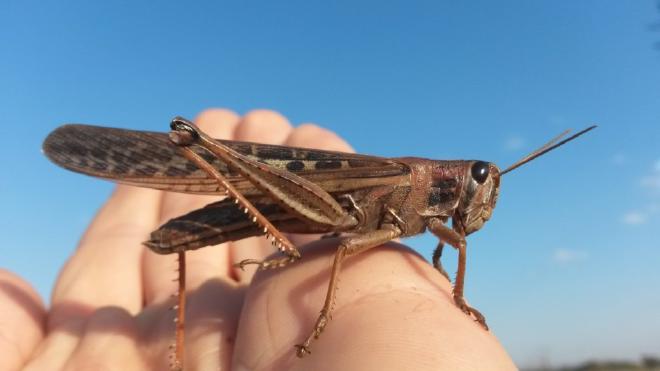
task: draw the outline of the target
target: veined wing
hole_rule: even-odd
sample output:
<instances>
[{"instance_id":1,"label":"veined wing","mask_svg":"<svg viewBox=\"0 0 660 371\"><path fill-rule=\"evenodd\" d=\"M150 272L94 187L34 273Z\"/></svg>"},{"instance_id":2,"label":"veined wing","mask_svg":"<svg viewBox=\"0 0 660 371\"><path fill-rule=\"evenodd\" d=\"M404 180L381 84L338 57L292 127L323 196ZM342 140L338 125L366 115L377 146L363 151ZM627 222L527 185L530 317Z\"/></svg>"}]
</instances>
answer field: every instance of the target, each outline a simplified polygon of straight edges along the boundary
<instances>
[{"instance_id":1,"label":"veined wing","mask_svg":"<svg viewBox=\"0 0 660 371\"><path fill-rule=\"evenodd\" d=\"M75 124L60 126L48 136L43 145L44 152L51 161L69 170L126 184L178 192L201 194L214 194L222 192L216 181L179 153L178 147L171 143L167 134ZM405 166L384 158L348 153L234 141L218 140L224 144L256 161L289 171L312 181L329 192L345 191L396 182L409 171ZM249 182L209 152L199 147L192 147L195 151L224 175L246 196L261 194Z\"/></svg>"}]
</instances>

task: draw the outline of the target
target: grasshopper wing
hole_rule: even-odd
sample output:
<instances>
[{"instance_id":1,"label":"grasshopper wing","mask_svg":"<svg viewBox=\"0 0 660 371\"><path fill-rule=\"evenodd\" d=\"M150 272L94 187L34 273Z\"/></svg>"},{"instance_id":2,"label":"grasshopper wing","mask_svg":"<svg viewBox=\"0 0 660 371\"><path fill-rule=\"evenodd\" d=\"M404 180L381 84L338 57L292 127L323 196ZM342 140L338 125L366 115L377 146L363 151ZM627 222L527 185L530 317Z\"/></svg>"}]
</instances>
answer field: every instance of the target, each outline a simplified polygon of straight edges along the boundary
<instances>
[{"instance_id":1,"label":"grasshopper wing","mask_svg":"<svg viewBox=\"0 0 660 371\"><path fill-rule=\"evenodd\" d=\"M47 137L43 145L43 151L52 162L69 170L125 184L178 192L201 194L218 194L223 192L215 181L188 159L181 155L177 147L170 142L168 134L76 124L68 124L58 128ZM404 166L384 158L339 152L223 140L217 140L238 152L256 161L264 163L276 168L292 172L317 184L328 192L347 192L355 189L376 186L382 181L404 175L409 171ZM242 194L249 196L262 194L249 181L231 169L222 161L202 148L192 147L195 151L231 181ZM350 184L344 180L351 179Z\"/></svg>"}]
</instances>

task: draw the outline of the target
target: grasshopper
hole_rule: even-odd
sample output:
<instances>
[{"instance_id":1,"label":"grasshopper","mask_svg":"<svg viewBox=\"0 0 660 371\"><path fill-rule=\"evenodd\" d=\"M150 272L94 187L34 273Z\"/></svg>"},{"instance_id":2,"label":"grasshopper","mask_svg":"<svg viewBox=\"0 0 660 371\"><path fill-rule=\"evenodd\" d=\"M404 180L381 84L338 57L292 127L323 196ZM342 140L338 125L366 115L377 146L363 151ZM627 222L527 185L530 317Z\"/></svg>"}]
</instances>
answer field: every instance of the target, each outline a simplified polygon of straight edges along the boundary
<instances>
[{"instance_id":1,"label":"grasshopper","mask_svg":"<svg viewBox=\"0 0 660 371\"><path fill-rule=\"evenodd\" d=\"M266 235L284 256L265 260L246 259L237 264L240 268L255 263L259 269L282 267L299 259L302 255L283 233L345 234L336 251L324 304L309 336L296 346L296 354L301 357L310 352L310 344L327 327L342 263L346 259L396 238L416 235L428 230L439 238L439 243L433 255L433 265L448 278L439 260L445 243L458 250L458 267L453 289L454 303L487 330L485 318L478 310L467 305L463 297L466 267L466 236L480 229L491 217L497 202L501 176L597 127L591 126L561 141L567 131L502 171L493 163L474 160L432 160L412 157L386 158L356 154L244 142L212 139L188 120L178 117L172 120L169 134L71 124L62 126L50 134L44 144L44 153L55 163L69 170L126 184L184 193L222 195L223 199L169 221L153 232L145 245L158 254L179 253L180 260L179 324L177 328L177 365L182 363L185 251L259 235Z\"/></svg>"}]
</instances>

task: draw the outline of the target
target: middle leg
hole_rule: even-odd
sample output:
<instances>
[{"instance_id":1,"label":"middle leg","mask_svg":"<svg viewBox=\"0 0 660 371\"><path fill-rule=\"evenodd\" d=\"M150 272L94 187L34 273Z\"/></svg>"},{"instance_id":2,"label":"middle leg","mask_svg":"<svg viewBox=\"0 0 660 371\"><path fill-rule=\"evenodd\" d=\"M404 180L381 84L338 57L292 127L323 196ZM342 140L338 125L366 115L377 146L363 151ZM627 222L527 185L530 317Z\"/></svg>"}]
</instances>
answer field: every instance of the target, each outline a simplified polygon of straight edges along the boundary
<instances>
[{"instance_id":1,"label":"middle leg","mask_svg":"<svg viewBox=\"0 0 660 371\"><path fill-rule=\"evenodd\" d=\"M341 242L336 252L332 268L330 280L327 291L325 301L320 314L311 333L302 344L296 345L297 350L296 353L298 357L302 357L306 354L311 353L309 349L310 344L314 339L318 338L326 326L331 317L331 311L334 303L338 280L338 276L342 262L347 257L352 256L387 242L400 236L402 231L397 227L389 225L386 228L347 238Z\"/></svg>"},{"instance_id":2,"label":"middle leg","mask_svg":"<svg viewBox=\"0 0 660 371\"><path fill-rule=\"evenodd\" d=\"M300 257L300 255L290 255L288 253L286 257L279 258L275 258L263 260L255 259L244 259L239 262L234 264L234 266L243 270L245 266L250 265L258 265L257 270L262 270L278 268L284 267L290 263L297 261Z\"/></svg>"}]
</instances>

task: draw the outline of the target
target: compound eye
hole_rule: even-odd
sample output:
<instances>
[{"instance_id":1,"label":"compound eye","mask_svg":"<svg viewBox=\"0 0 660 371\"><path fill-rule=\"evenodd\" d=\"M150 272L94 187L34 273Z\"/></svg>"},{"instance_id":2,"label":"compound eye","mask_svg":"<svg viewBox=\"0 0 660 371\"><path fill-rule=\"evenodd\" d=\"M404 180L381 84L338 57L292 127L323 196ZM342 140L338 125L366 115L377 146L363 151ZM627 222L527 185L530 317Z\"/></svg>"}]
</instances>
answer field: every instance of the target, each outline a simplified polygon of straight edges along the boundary
<instances>
[{"instance_id":1,"label":"compound eye","mask_svg":"<svg viewBox=\"0 0 660 371\"><path fill-rule=\"evenodd\" d=\"M480 184L484 183L488 177L489 173L489 163L481 161L477 161L472 165L471 172L472 177Z\"/></svg>"}]
</instances>

